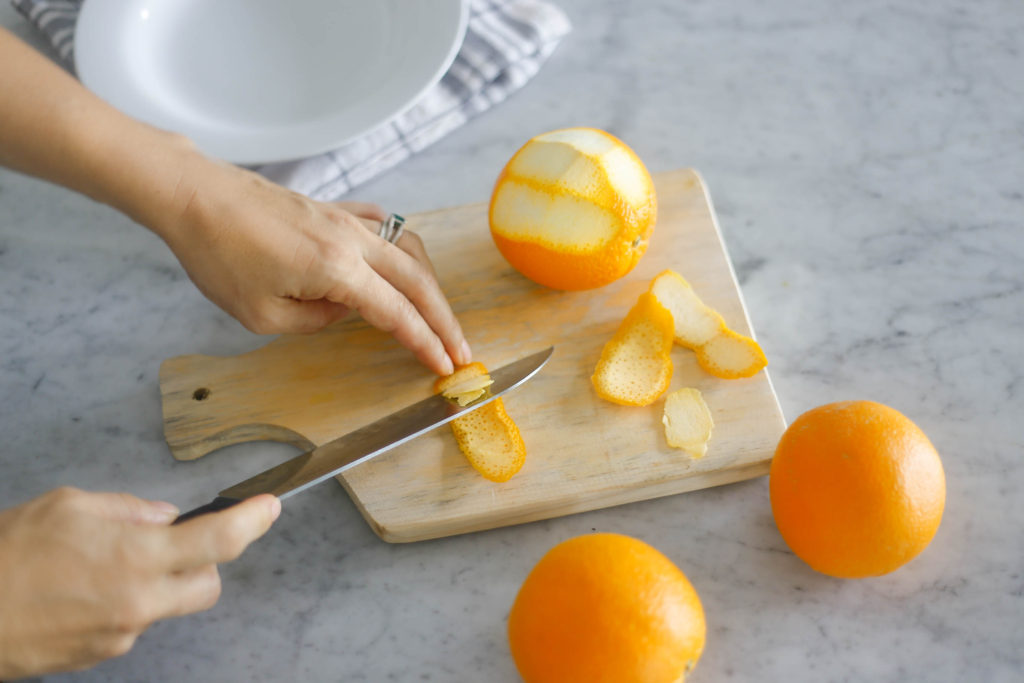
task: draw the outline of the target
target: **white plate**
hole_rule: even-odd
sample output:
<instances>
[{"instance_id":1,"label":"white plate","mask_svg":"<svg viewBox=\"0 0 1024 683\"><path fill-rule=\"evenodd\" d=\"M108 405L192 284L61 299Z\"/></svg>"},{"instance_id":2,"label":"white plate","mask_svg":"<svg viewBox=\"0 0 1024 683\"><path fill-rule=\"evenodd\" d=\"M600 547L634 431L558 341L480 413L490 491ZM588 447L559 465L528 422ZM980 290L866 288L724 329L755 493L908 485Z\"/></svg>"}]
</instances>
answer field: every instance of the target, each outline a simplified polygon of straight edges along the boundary
<instances>
[{"instance_id":1,"label":"white plate","mask_svg":"<svg viewBox=\"0 0 1024 683\"><path fill-rule=\"evenodd\" d=\"M455 0L85 0L76 29L75 53L77 73L85 85L117 108L150 124L190 136L204 152L237 163L257 163L300 158L333 149L401 113L445 73L461 44L466 26L468 2Z\"/></svg>"}]
</instances>

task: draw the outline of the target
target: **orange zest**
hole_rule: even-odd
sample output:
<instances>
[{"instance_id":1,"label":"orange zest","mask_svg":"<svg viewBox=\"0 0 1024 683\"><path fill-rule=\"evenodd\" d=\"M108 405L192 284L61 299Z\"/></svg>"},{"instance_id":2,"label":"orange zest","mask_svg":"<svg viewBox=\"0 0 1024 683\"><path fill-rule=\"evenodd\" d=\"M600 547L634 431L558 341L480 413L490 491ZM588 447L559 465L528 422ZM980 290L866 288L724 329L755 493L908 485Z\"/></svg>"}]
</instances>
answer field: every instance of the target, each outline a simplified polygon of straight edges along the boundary
<instances>
[{"instance_id":1,"label":"orange zest","mask_svg":"<svg viewBox=\"0 0 1024 683\"><path fill-rule=\"evenodd\" d=\"M673 321L671 313L650 293L643 293L629 312L614 335L604 346L592 378L593 386L600 397L618 404L632 406L645 406L651 404L668 389L673 369L670 355L673 341Z\"/></svg>"},{"instance_id":2,"label":"orange zest","mask_svg":"<svg viewBox=\"0 0 1024 683\"><path fill-rule=\"evenodd\" d=\"M931 542L941 521L945 499L945 476L939 455L925 434L910 420L892 408L870 401L853 401L827 404L804 413L788 427L777 446L770 472L770 495L773 514L781 535L793 552L817 571L836 577L856 578L880 575L893 571L920 553Z\"/></svg>"},{"instance_id":3,"label":"orange zest","mask_svg":"<svg viewBox=\"0 0 1024 683\"><path fill-rule=\"evenodd\" d=\"M556 545L537 563L522 584L508 617L508 635L511 651L519 672L526 683L615 682L681 683L696 664L703 651L706 634L705 616L699 597L686 576L665 555L642 541L618 534L600 533L576 537Z\"/></svg>"},{"instance_id":4,"label":"orange zest","mask_svg":"<svg viewBox=\"0 0 1024 683\"><path fill-rule=\"evenodd\" d=\"M675 342L695 351L699 365L708 373L720 378L731 379L751 377L767 366L767 360L761 348L754 339L729 329L719 313L702 302L690 285L681 275L671 270L666 270L653 279L648 291L672 313Z\"/></svg>"},{"instance_id":5,"label":"orange zest","mask_svg":"<svg viewBox=\"0 0 1024 683\"><path fill-rule=\"evenodd\" d=\"M518 427L507 413L501 398L497 398L489 403L453 420L450 424L459 447L472 467L485 478L497 482L505 482L519 471L525 462L526 448ZM438 378L434 385L435 391L463 405L482 396L489 385L488 371L482 363L475 362L459 368L449 376Z\"/></svg>"},{"instance_id":6,"label":"orange zest","mask_svg":"<svg viewBox=\"0 0 1024 683\"><path fill-rule=\"evenodd\" d=\"M606 132L590 128L566 128L536 136L519 149L502 170L496 182L489 207L489 222L495 245L510 264L522 274L541 285L562 290L582 290L603 286L629 273L643 255L656 219L656 198L652 179L640 159L626 144Z\"/></svg>"}]
</instances>

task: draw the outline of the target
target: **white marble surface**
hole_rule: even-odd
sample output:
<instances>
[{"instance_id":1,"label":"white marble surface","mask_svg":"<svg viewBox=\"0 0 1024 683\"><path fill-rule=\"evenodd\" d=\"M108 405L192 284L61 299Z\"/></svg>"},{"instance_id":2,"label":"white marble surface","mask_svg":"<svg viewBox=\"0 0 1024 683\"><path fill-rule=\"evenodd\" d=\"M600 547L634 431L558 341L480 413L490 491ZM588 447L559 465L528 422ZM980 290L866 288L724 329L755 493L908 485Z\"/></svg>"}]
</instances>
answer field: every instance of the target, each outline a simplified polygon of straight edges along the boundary
<instances>
[{"instance_id":1,"label":"white marble surface","mask_svg":"<svg viewBox=\"0 0 1024 683\"><path fill-rule=\"evenodd\" d=\"M507 610L524 575L550 545L594 529L632 534L657 546L685 569L701 595L709 621L708 645L693 681L1024 680L1024 436L1024 4L1010 0L907 2L645 2L561 0L576 28L533 83L500 107L354 195L408 212L485 199L498 168L525 138L550 128L581 124L603 127L627 140L655 170L694 165L709 183L757 332L771 361L771 373L788 420L816 404L867 397L900 408L926 430L942 453L949 483L945 518L933 543L918 559L890 576L863 581L838 581L814 573L788 551L771 520L766 479L529 525L411 545L387 545L374 537L340 487L327 484L289 502L272 533L224 571L222 602L209 613L155 625L130 654L89 672L46 679L57 681L516 681L505 638ZM262 344L197 294L161 242L104 207L37 181L0 170L0 505L9 506L64 483L166 498L185 506L292 452L276 445L236 447L195 463L175 463L162 442L156 372L161 358L185 352L231 353ZM29 36L19 17L3 2L0 23Z\"/></svg>"}]
</instances>

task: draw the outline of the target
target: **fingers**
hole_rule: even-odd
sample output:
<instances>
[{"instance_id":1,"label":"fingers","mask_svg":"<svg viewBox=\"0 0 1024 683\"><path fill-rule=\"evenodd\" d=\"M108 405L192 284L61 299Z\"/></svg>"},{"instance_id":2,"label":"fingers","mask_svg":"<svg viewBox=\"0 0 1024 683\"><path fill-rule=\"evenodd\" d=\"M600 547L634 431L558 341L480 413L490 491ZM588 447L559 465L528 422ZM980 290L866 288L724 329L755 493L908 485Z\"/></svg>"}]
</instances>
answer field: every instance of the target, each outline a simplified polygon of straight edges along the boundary
<instances>
[{"instance_id":1,"label":"fingers","mask_svg":"<svg viewBox=\"0 0 1024 683\"><path fill-rule=\"evenodd\" d=\"M274 496L264 494L249 499L224 511L204 515L168 529L173 546L172 570L185 571L205 565L230 561L238 557L250 543L264 534L278 517L281 509L280 501Z\"/></svg>"},{"instance_id":2,"label":"fingers","mask_svg":"<svg viewBox=\"0 0 1024 683\"><path fill-rule=\"evenodd\" d=\"M363 263L349 274L346 282L341 282L326 296L331 300L340 302L358 311L368 323L392 336L415 355L418 360L435 372L443 375L450 374L454 369L453 363L441 340L410 300L372 267L367 263Z\"/></svg>"},{"instance_id":3,"label":"fingers","mask_svg":"<svg viewBox=\"0 0 1024 683\"><path fill-rule=\"evenodd\" d=\"M400 237L395 244L397 247L411 256L428 269L436 281L436 272L426 250L421 238L413 232L405 231Z\"/></svg>"},{"instance_id":4,"label":"fingers","mask_svg":"<svg viewBox=\"0 0 1024 683\"><path fill-rule=\"evenodd\" d=\"M372 242L365 256L369 265L409 301L443 345L445 353L454 363L462 365L471 361L471 354L460 325L438 283L421 242L416 234L408 233L403 236L404 249L380 240ZM440 374L450 374L450 369Z\"/></svg>"},{"instance_id":5,"label":"fingers","mask_svg":"<svg viewBox=\"0 0 1024 683\"><path fill-rule=\"evenodd\" d=\"M286 330L290 333L307 334L315 332L332 323L342 319L348 315L350 311L348 307L342 304L323 299L307 301L287 298L277 298L272 305L272 309L268 315L271 319L271 326L277 330Z\"/></svg>"},{"instance_id":6,"label":"fingers","mask_svg":"<svg viewBox=\"0 0 1024 683\"><path fill-rule=\"evenodd\" d=\"M166 606L164 617L181 616L209 609L215 605L221 594L221 583L216 564L209 564L188 570L169 574L164 577L163 591L166 596Z\"/></svg>"},{"instance_id":7,"label":"fingers","mask_svg":"<svg viewBox=\"0 0 1024 683\"><path fill-rule=\"evenodd\" d=\"M376 204L370 203L345 201L347 202L335 202L334 204L339 207L360 218L379 223L387 219L389 214Z\"/></svg>"},{"instance_id":8,"label":"fingers","mask_svg":"<svg viewBox=\"0 0 1024 683\"><path fill-rule=\"evenodd\" d=\"M170 524L179 514L178 508L170 503L159 501L148 501L126 493L90 493L80 492L81 498L80 503L99 516L112 521L116 521L145 524Z\"/></svg>"}]
</instances>

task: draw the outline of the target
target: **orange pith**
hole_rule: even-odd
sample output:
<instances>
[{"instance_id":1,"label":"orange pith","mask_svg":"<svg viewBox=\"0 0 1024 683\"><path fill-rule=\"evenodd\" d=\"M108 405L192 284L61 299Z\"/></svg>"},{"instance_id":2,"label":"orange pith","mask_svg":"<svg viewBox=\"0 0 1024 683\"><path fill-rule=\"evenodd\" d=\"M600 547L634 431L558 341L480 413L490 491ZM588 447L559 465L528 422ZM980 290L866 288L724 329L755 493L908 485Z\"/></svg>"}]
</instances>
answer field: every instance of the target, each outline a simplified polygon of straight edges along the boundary
<instances>
[{"instance_id":1,"label":"orange pith","mask_svg":"<svg viewBox=\"0 0 1024 683\"><path fill-rule=\"evenodd\" d=\"M577 128L554 131L530 139L511 159L497 178L489 208L489 221L496 246L510 264L527 277L543 285L561 290L580 290L598 287L616 280L632 270L645 251L656 217L656 201L652 180L640 160L625 144L602 130Z\"/></svg>"},{"instance_id":2,"label":"orange pith","mask_svg":"<svg viewBox=\"0 0 1024 683\"><path fill-rule=\"evenodd\" d=\"M570 539L554 547L539 561L524 582L509 614L508 631L511 650L520 673L527 683L621 682L679 683L696 664L704 648L706 626L700 599L685 575L665 556L643 541L616 534L591 534Z\"/></svg>"},{"instance_id":3,"label":"orange pith","mask_svg":"<svg viewBox=\"0 0 1024 683\"><path fill-rule=\"evenodd\" d=\"M945 498L945 479L940 457L924 433L914 423L894 409L868 400L829 404L806 412L790 425L779 442L770 472L770 490L773 513L778 527L790 549L813 568L828 575L849 579L889 573L912 559L930 543L941 521Z\"/></svg>"}]
</instances>

